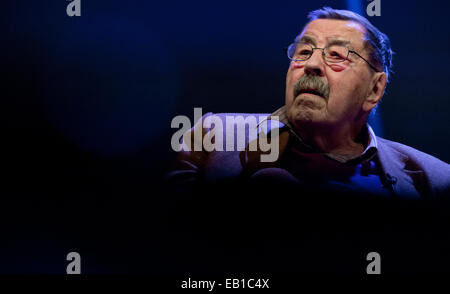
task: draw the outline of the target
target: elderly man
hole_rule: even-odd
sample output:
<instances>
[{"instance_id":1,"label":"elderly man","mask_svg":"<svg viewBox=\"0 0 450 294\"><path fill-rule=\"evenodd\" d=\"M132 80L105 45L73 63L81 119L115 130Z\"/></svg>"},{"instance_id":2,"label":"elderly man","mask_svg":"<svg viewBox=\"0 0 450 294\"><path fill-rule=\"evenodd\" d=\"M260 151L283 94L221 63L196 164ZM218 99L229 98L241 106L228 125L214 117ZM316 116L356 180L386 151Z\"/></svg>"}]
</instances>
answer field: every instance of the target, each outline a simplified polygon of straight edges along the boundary
<instances>
[{"instance_id":1,"label":"elderly man","mask_svg":"<svg viewBox=\"0 0 450 294\"><path fill-rule=\"evenodd\" d=\"M290 63L286 79L286 105L260 120L255 135L249 118L261 116L248 114L207 114L182 138L175 170L167 177L177 196L179 210L173 216L181 221L178 227L191 223L201 235L189 250L207 252L204 263L211 267L209 256L213 256L219 270L229 270L228 264L237 265L233 270L282 271L363 271L366 254L373 249L387 257L384 269L392 271L431 269L446 269L448 244L448 212L443 203L447 203L450 186L450 168L447 163L407 146L377 137L366 121L383 96L390 73L392 56L389 39L361 16L349 11L325 8L309 13L310 21L287 51ZM250 249L233 260L230 253L223 255L214 249L230 242L240 244L249 239L256 244L242 246ZM223 239L211 249L205 244L205 232ZM200 262L200 252L196 257L196 263ZM236 134L235 129L246 130ZM284 240L278 243L266 240Z\"/></svg>"},{"instance_id":2,"label":"elderly man","mask_svg":"<svg viewBox=\"0 0 450 294\"><path fill-rule=\"evenodd\" d=\"M383 96L392 66L392 54L389 39L362 16L349 11L325 8L309 13L310 21L286 51L291 62L286 77L286 105L268 116L266 120L277 120L278 125L262 132L259 128L258 133L270 136L275 128L277 135L272 134L273 143L278 144L276 158L271 162L261 161L261 150L251 150L247 147L255 140L249 135L244 138L247 146L246 150L220 151L194 150L195 139L185 144L187 148L180 152L176 170L170 176L170 181L181 183L228 180L233 179L257 181L267 185L279 182L319 191L337 191L389 197L406 197L412 199L437 199L448 193L450 188L450 166L436 158L407 146L377 137L366 121ZM193 130L205 136L212 131L201 122L213 114L206 114ZM229 137L225 134L236 127L227 125L223 134L214 134L225 146ZM214 116L225 122L225 113ZM241 119L240 124L247 122Z\"/></svg>"}]
</instances>

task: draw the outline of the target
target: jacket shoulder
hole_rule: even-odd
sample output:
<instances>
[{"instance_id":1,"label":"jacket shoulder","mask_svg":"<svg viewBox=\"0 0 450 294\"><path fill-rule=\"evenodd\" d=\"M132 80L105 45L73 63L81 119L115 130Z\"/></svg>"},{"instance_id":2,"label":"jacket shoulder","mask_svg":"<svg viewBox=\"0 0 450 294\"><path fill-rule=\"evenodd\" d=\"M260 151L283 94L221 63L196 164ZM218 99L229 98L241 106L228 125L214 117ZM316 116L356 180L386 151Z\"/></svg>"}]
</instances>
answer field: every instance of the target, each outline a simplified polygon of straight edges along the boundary
<instances>
[{"instance_id":1,"label":"jacket shoulder","mask_svg":"<svg viewBox=\"0 0 450 294\"><path fill-rule=\"evenodd\" d=\"M267 113L210 113L212 112L205 114L202 118L203 120L207 118L208 117L215 117L221 119L224 124L227 120L231 123L240 124L249 122L249 120L254 120L259 123L262 120L267 118L267 117L271 115Z\"/></svg>"},{"instance_id":2,"label":"jacket shoulder","mask_svg":"<svg viewBox=\"0 0 450 294\"><path fill-rule=\"evenodd\" d=\"M202 129L203 134L206 134L212 130L212 128L216 128L215 137L221 137L225 146L230 139L234 142L232 146L238 142L248 144L248 142L255 139L257 134L259 124L265 120L271 114L261 113L207 113L202 118L193 128ZM220 126L217 129L219 122Z\"/></svg>"},{"instance_id":3,"label":"jacket shoulder","mask_svg":"<svg viewBox=\"0 0 450 294\"><path fill-rule=\"evenodd\" d=\"M430 188L432 190L438 194L445 193L445 194L450 193L450 165L443 161L431 155L406 145L379 137L377 137L379 148L383 152L393 154L393 156L389 156L389 158L398 158L404 165L404 170L411 175L414 173L421 172L423 173Z\"/></svg>"},{"instance_id":4,"label":"jacket shoulder","mask_svg":"<svg viewBox=\"0 0 450 294\"><path fill-rule=\"evenodd\" d=\"M377 141L383 144L387 147L396 151L406 156L411 160L415 160L419 163L423 164L425 166L433 166L437 167L450 168L450 165L443 161L431 155L401 143L389 140L377 136Z\"/></svg>"}]
</instances>

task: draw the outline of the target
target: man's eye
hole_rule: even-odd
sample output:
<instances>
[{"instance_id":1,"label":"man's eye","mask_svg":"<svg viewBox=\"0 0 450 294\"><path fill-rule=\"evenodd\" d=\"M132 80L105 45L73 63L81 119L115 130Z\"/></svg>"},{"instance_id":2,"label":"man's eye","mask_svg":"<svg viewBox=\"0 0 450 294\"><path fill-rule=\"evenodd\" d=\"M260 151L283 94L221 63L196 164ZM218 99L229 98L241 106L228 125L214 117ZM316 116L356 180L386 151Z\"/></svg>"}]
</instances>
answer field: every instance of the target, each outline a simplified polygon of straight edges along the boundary
<instances>
[{"instance_id":1,"label":"man's eye","mask_svg":"<svg viewBox=\"0 0 450 294\"><path fill-rule=\"evenodd\" d=\"M335 59L342 59L344 58L343 55L336 51L330 51L328 54L330 58Z\"/></svg>"},{"instance_id":2,"label":"man's eye","mask_svg":"<svg viewBox=\"0 0 450 294\"><path fill-rule=\"evenodd\" d=\"M301 55L310 55L311 54L311 50L308 50L304 49L306 50L302 50L298 53Z\"/></svg>"},{"instance_id":3,"label":"man's eye","mask_svg":"<svg viewBox=\"0 0 450 294\"><path fill-rule=\"evenodd\" d=\"M339 57L342 56L338 53L339 52L334 51L330 52L330 56L335 56Z\"/></svg>"}]
</instances>

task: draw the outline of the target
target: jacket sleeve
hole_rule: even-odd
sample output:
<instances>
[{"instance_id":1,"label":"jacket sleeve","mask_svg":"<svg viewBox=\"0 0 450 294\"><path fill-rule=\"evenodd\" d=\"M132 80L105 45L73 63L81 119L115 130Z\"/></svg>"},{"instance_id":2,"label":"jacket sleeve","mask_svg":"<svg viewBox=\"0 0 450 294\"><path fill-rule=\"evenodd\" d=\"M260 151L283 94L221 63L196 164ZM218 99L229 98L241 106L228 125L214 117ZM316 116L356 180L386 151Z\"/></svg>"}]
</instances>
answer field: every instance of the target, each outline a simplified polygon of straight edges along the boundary
<instances>
[{"instance_id":1,"label":"jacket sleeve","mask_svg":"<svg viewBox=\"0 0 450 294\"><path fill-rule=\"evenodd\" d=\"M203 121L213 113L207 113L196 123L194 127L189 130L181 137L180 142L182 149L178 152L174 168L165 178L169 185L173 185L177 188L182 188L191 186L199 182L202 175L202 171L208 157L208 152L201 148L203 139L207 131L203 126Z\"/></svg>"}]
</instances>

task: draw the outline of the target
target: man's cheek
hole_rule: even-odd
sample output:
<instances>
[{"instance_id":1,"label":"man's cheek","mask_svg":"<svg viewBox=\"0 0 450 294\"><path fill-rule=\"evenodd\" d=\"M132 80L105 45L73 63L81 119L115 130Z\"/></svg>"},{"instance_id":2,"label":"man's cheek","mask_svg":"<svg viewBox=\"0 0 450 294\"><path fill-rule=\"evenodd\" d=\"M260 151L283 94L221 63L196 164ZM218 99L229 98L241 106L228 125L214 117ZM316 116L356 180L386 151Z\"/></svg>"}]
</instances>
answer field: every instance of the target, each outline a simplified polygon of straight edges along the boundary
<instances>
[{"instance_id":1,"label":"man's cheek","mask_svg":"<svg viewBox=\"0 0 450 294\"><path fill-rule=\"evenodd\" d=\"M291 65L288 71L288 76L292 79L297 80L301 76L303 72L302 67L303 69L303 66Z\"/></svg>"},{"instance_id":2,"label":"man's cheek","mask_svg":"<svg viewBox=\"0 0 450 294\"><path fill-rule=\"evenodd\" d=\"M289 86L292 86L294 79L294 72L290 71L289 72L287 76L287 79Z\"/></svg>"},{"instance_id":3,"label":"man's cheek","mask_svg":"<svg viewBox=\"0 0 450 294\"><path fill-rule=\"evenodd\" d=\"M333 64L329 66L331 67L330 68L335 72L340 72L344 70L345 68L344 66L337 64Z\"/></svg>"}]
</instances>

